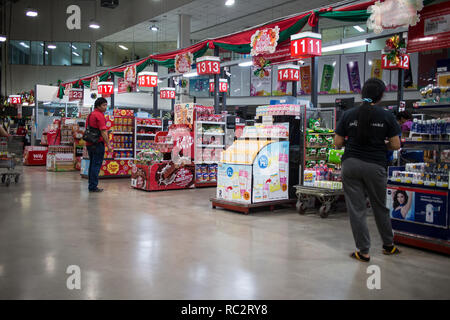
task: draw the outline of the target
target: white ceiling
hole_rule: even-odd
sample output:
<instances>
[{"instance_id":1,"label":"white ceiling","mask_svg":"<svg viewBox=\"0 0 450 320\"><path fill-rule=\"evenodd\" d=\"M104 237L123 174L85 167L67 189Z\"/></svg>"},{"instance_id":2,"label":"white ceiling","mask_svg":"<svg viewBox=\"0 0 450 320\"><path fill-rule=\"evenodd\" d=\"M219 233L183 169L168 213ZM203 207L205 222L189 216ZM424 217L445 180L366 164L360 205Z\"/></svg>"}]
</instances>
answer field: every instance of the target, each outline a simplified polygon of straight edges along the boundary
<instances>
[{"instance_id":1,"label":"white ceiling","mask_svg":"<svg viewBox=\"0 0 450 320\"><path fill-rule=\"evenodd\" d=\"M178 14L186 14L191 16L191 39L198 40L202 40L207 38L216 37L240 31L246 28L255 26L278 18L311 10L343 1L315 0L237 0L234 6L230 7L224 6L225 0L195 0L188 4L146 21L101 39L98 41L107 42L142 42L165 41L176 41L178 32ZM322 20L321 26L332 26L337 24L329 20ZM152 24L156 24L160 29L158 32L154 32L149 29ZM155 23L151 22L154 19Z\"/></svg>"}]
</instances>

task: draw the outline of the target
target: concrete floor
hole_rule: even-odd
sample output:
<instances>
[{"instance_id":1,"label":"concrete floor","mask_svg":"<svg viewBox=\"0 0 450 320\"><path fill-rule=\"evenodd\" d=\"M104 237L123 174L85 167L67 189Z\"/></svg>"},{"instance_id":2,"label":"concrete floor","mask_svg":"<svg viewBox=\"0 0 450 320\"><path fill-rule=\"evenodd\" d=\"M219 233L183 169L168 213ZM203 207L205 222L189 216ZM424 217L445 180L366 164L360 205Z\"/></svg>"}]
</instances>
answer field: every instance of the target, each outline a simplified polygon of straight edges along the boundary
<instances>
[{"instance_id":1,"label":"concrete floor","mask_svg":"<svg viewBox=\"0 0 450 320\"><path fill-rule=\"evenodd\" d=\"M370 223L373 245L371 265L378 265L381 269L381 290L367 289L367 265L347 257L354 247L347 216L344 212L322 219L313 213L301 216L291 209L257 213L248 216L211 208L208 198L215 193L213 188L149 193L130 189L128 180L102 180L100 185L107 190L100 194L88 194L87 182L76 173L51 173L40 167L25 167L22 182L7 188L0 184L0 299L450 299L450 258L404 246L402 256L385 256L381 254L381 244L372 217ZM78 265L81 269L81 290L68 290L66 285L68 265Z\"/></svg>"}]
</instances>

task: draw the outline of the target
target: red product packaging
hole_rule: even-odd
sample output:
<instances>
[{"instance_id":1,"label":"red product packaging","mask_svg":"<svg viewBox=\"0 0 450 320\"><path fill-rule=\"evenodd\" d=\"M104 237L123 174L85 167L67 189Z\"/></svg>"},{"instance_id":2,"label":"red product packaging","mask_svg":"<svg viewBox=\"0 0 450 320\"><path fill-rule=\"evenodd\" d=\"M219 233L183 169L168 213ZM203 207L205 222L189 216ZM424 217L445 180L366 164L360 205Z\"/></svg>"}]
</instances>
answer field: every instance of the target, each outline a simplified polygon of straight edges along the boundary
<instances>
[{"instance_id":1,"label":"red product packaging","mask_svg":"<svg viewBox=\"0 0 450 320\"><path fill-rule=\"evenodd\" d=\"M45 166L47 158L48 148L44 147L36 147L27 146L25 149L24 153L23 160L24 165L28 165Z\"/></svg>"}]
</instances>

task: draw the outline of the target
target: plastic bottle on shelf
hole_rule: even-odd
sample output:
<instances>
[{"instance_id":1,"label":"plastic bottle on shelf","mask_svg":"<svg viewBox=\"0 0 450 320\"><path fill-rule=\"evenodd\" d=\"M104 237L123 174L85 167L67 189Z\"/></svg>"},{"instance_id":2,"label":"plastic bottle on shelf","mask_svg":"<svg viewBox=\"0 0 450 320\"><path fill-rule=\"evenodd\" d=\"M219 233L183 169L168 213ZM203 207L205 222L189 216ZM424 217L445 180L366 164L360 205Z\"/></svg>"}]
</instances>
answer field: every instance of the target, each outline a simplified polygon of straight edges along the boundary
<instances>
[{"instance_id":1,"label":"plastic bottle on shelf","mask_svg":"<svg viewBox=\"0 0 450 320\"><path fill-rule=\"evenodd\" d=\"M437 129L437 123L436 119L432 119L431 122L431 133L432 135L436 135L438 130Z\"/></svg>"},{"instance_id":2,"label":"plastic bottle on shelf","mask_svg":"<svg viewBox=\"0 0 450 320\"><path fill-rule=\"evenodd\" d=\"M411 127L411 132L416 133L418 132L418 120L419 119L415 118L413 119L413 123Z\"/></svg>"}]
</instances>

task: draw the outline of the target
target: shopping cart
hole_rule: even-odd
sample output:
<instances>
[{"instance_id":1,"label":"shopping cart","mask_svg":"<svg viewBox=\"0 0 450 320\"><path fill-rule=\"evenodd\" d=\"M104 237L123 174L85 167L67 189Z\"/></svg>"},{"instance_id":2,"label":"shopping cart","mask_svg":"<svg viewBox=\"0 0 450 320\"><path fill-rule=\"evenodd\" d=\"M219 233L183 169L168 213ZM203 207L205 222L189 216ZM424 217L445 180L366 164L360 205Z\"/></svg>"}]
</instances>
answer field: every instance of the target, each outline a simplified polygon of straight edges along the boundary
<instances>
[{"instance_id":1,"label":"shopping cart","mask_svg":"<svg viewBox=\"0 0 450 320\"><path fill-rule=\"evenodd\" d=\"M306 205L311 197L314 197L319 200L321 204L319 212L321 218L326 218L332 210L336 210L336 203L339 198L344 194L342 189L337 190L306 186L296 185L296 194L298 199L296 206L297 210L300 214L304 214L306 210Z\"/></svg>"},{"instance_id":2,"label":"shopping cart","mask_svg":"<svg viewBox=\"0 0 450 320\"><path fill-rule=\"evenodd\" d=\"M13 154L10 147L11 145L6 138L0 138L0 173L0 178L2 183L9 187L10 183L13 182L18 183L20 178L20 173L16 168L16 163L18 163L18 160L11 157ZM2 169L7 169L5 170L1 170Z\"/></svg>"}]
</instances>

